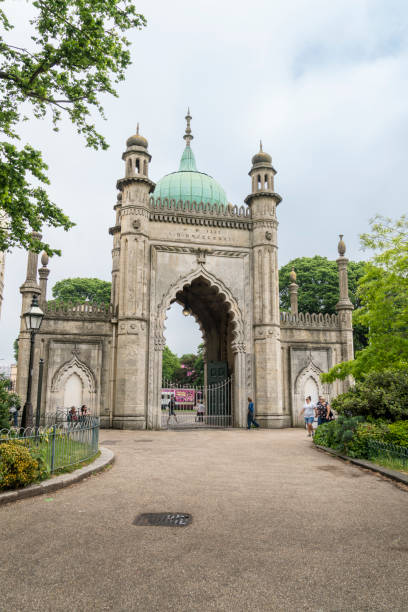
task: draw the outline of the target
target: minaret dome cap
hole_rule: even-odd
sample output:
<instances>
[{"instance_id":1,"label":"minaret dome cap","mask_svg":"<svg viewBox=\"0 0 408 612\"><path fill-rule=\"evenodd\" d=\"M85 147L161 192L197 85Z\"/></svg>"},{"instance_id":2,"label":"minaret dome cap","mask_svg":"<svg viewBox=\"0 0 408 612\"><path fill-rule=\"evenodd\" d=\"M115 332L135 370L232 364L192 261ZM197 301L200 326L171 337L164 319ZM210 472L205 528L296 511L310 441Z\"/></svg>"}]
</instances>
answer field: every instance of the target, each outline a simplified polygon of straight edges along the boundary
<instances>
[{"instance_id":1,"label":"minaret dome cap","mask_svg":"<svg viewBox=\"0 0 408 612\"><path fill-rule=\"evenodd\" d=\"M128 138L126 143L127 147L134 146L139 146L147 149L148 145L148 142L146 138L139 134L139 124L138 122L137 127L136 134L133 135Z\"/></svg>"},{"instance_id":2,"label":"minaret dome cap","mask_svg":"<svg viewBox=\"0 0 408 612\"><path fill-rule=\"evenodd\" d=\"M272 162L272 157L267 153L263 151L262 142L261 140L260 143L260 148L259 152L252 157L252 164L255 165L263 163L261 164L266 164L270 165Z\"/></svg>"}]
</instances>

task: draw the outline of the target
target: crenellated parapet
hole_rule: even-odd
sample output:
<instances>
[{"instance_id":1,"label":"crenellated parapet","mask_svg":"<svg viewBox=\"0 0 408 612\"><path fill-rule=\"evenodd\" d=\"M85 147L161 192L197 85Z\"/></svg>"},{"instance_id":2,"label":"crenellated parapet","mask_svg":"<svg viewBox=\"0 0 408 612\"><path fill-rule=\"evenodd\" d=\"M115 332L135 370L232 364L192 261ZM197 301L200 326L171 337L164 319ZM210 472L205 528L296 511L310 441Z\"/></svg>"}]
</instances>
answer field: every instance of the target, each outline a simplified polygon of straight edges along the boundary
<instances>
[{"instance_id":1,"label":"crenellated parapet","mask_svg":"<svg viewBox=\"0 0 408 612\"><path fill-rule=\"evenodd\" d=\"M292 327L304 329L306 328L315 329L340 329L340 320L338 314L307 313L292 314L288 312L281 312L280 315L281 327Z\"/></svg>"},{"instance_id":2,"label":"crenellated parapet","mask_svg":"<svg viewBox=\"0 0 408 612\"><path fill-rule=\"evenodd\" d=\"M150 197L149 205L150 209L150 221L169 222L193 225L199 225L221 227L228 227L247 230L251 228L251 211L248 207L229 204L191 201L173 200Z\"/></svg>"},{"instance_id":3,"label":"crenellated parapet","mask_svg":"<svg viewBox=\"0 0 408 612\"><path fill-rule=\"evenodd\" d=\"M100 320L109 321L113 315L112 306L104 304L99 304L88 302L82 304L62 303L58 303L54 301L49 301L44 306L45 319L96 320Z\"/></svg>"}]
</instances>

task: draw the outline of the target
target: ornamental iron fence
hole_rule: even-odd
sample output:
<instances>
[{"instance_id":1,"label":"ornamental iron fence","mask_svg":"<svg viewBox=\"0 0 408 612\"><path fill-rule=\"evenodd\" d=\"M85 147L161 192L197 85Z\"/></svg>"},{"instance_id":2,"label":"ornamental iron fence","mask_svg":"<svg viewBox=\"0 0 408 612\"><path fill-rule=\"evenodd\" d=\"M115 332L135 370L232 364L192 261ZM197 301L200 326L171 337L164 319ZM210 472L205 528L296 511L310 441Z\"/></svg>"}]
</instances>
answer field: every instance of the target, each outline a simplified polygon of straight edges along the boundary
<instances>
[{"instance_id":1,"label":"ornamental iron fence","mask_svg":"<svg viewBox=\"0 0 408 612\"><path fill-rule=\"evenodd\" d=\"M379 460L389 462L392 467L408 470L408 447L406 447L385 443L375 440L368 440L369 459L374 462Z\"/></svg>"},{"instance_id":2,"label":"ornamental iron fence","mask_svg":"<svg viewBox=\"0 0 408 612\"><path fill-rule=\"evenodd\" d=\"M29 449L43 456L51 473L61 470L88 460L95 456L98 452L100 422L99 417L86 415L76 421L68 420L56 422L55 415L43 418L42 426L38 427L4 429L0 430L0 444L12 441L17 441Z\"/></svg>"}]
</instances>

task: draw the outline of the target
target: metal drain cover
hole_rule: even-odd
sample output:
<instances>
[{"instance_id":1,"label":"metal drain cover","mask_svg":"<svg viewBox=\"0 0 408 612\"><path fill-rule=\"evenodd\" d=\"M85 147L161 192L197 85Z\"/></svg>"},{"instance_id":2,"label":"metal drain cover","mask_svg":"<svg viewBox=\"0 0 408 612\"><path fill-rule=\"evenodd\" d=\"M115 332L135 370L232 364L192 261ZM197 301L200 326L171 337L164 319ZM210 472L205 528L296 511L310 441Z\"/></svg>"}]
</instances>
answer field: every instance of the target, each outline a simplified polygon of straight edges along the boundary
<instances>
[{"instance_id":1,"label":"metal drain cover","mask_svg":"<svg viewBox=\"0 0 408 612\"><path fill-rule=\"evenodd\" d=\"M137 516L133 522L134 525L141 526L174 526L183 527L189 525L192 521L192 515L185 513L168 513L144 513Z\"/></svg>"}]
</instances>

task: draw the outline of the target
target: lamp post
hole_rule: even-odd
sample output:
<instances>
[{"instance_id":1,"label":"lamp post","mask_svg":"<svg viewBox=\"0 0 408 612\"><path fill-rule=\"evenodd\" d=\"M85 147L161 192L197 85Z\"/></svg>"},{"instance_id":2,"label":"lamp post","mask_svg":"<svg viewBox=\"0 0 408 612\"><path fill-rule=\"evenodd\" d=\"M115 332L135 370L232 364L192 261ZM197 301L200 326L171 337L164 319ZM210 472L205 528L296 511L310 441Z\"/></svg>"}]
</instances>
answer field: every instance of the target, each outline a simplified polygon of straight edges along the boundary
<instances>
[{"instance_id":1,"label":"lamp post","mask_svg":"<svg viewBox=\"0 0 408 612\"><path fill-rule=\"evenodd\" d=\"M33 353L35 334L40 328L44 315L38 304L38 297L34 293L30 309L23 315L25 320L26 327L30 334L30 347L29 366L26 401L24 405L21 422L21 427L25 428L32 425L33 411L31 401L32 376L33 364Z\"/></svg>"}]
</instances>

